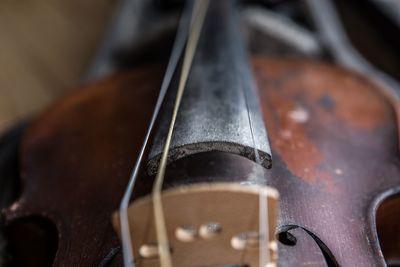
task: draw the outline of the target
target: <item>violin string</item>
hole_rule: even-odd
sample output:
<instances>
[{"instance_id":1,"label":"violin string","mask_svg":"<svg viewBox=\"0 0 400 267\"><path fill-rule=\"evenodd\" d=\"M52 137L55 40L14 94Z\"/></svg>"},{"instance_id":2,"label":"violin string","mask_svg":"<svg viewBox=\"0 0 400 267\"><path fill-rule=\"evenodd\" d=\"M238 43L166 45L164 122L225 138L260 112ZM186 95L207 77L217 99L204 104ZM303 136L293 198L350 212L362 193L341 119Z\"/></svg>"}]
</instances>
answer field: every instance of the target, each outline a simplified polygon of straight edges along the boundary
<instances>
[{"instance_id":1,"label":"violin string","mask_svg":"<svg viewBox=\"0 0 400 267\"><path fill-rule=\"evenodd\" d=\"M271 259L270 251L269 246L269 217L268 200L268 196L266 190L261 190L259 197L259 208L260 212L259 217L259 228L261 240L260 245L260 258L259 263L260 261L260 266L267 266Z\"/></svg>"},{"instance_id":2,"label":"violin string","mask_svg":"<svg viewBox=\"0 0 400 267\"><path fill-rule=\"evenodd\" d=\"M192 10L191 2L190 1L186 4L179 22L175 39L170 58L166 70L157 100L148 128L140 151L136 161L129 181L120 204L119 211L120 226L124 266L127 267L135 267L130 229L129 224L129 219L127 211L128 207L139 171L148 142L153 130L155 122L157 118L167 91L172 79L185 46L189 30L189 25L188 20L190 19Z\"/></svg>"},{"instance_id":3,"label":"violin string","mask_svg":"<svg viewBox=\"0 0 400 267\"><path fill-rule=\"evenodd\" d=\"M270 260L269 241L269 219L268 200L267 191L262 188L259 191L259 242L260 240L259 249L259 266L266 267ZM248 93L245 89L246 87L242 84L242 90L244 97L249 125L254 151L255 162L257 163L255 170L256 177L260 177L263 176L261 169L262 164L258 149L257 143L255 139L253 122L250 109L249 108L249 97ZM250 78L251 83L250 90L255 91L256 86L253 79ZM266 186L266 184L263 184L262 187Z\"/></svg>"},{"instance_id":4,"label":"violin string","mask_svg":"<svg viewBox=\"0 0 400 267\"><path fill-rule=\"evenodd\" d=\"M159 253L160 263L162 267L172 267L172 263L164 215L161 197L161 192L165 174L167 159L175 123L183 94L198 42L208 6L209 0L196 0L194 5L190 31L186 47L184 54L182 68L179 81L177 93L170 125L161 157L155 183L154 183L152 196L153 200L153 207Z\"/></svg>"},{"instance_id":5,"label":"violin string","mask_svg":"<svg viewBox=\"0 0 400 267\"><path fill-rule=\"evenodd\" d=\"M268 201L268 197L266 191L262 187L259 191L259 238L260 242L259 247L259 266L266 267L270 260L270 252L268 247L269 241L269 220ZM258 164L255 169L255 174L257 178L263 175L260 166L262 166L261 159L256 144L254 133L252 120L248 102L248 96L245 90L244 86L242 86L247 111L247 115L254 149L254 154L256 163ZM254 90L255 86L252 86L251 89Z\"/></svg>"}]
</instances>

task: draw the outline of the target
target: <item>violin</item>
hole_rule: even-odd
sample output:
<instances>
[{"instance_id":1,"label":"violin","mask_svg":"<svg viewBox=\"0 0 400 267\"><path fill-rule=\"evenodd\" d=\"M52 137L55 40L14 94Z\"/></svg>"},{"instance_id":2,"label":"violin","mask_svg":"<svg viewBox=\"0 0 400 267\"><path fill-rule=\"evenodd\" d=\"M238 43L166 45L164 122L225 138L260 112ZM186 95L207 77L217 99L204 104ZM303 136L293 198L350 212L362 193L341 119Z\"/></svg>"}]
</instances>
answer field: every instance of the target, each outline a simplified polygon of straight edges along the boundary
<instances>
[{"instance_id":1,"label":"violin","mask_svg":"<svg viewBox=\"0 0 400 267\"><path fill-rule=\"evenodd\" d=\"M199 266L398 266L400 262L400 169L397 83L381 72L363 62L346 46L327 45L338 64L309 59L294 59L249 55L241 29L238 2L229 0L198 0L185 2L178 24L169 60L163 64L143 64L87 84L54 103L30 122L23 136L20 151L21 195L3 213L6 224L6 231L16 266L178 266L182 267ZM332 32L339 29L334 19L327 22L321 18L329 1L309 0L314 18L320 19L319 28L328 43L333 40Z\"/></svg>"}]
</instances>

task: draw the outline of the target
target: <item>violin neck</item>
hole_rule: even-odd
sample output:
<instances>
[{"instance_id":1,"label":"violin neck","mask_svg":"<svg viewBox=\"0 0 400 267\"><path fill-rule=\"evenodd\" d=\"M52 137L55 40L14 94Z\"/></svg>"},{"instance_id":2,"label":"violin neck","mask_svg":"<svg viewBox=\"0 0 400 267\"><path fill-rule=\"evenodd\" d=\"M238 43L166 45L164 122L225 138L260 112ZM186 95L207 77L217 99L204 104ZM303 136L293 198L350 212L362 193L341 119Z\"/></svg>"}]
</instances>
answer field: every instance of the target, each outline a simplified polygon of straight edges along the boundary
<instances>
[{"instance_id":1,"label":"violin neck","mask_svg":"<svg viewBox=\"0 0 400 267\"><path fill-rule=\"evenodd\" d=\"M266 130L261 114L255 86L249 65L243 38L240 29L239 16L236 1L226 0L210 1L210 2L195 53L176 122L169 157L169 162L192 154L209 151L218 151L235 153L256 161L255 155L259 154L260 162L265 168L270 166L271 155ZM169 125L178 82L174 81L169 89L153 144L150 154L149 169L150 173L154 173L157 168L157 162L162 150L164 141ZM175 75L176 81L179 77L179 70Z\"/></svg>"}]
</instances>

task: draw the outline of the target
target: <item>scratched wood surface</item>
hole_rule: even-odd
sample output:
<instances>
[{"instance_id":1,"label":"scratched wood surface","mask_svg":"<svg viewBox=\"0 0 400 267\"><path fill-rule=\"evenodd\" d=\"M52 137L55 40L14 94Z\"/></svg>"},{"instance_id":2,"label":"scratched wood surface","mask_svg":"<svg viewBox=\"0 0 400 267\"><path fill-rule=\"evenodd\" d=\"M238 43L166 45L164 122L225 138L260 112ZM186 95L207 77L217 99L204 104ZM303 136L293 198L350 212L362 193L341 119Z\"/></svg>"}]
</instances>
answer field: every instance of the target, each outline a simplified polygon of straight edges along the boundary
<instances>
[{"instance_id":1,"label":"scratched wood surface","mask_svg":"<svg viewBox=\"0 0 400 267\"><path fill-rule=\"evenodd\" d=\"M293 226L305 229L308 239L298 239L303 246L287 246L280 250L279 266L302 266L306 265L327 266L385 266L383 254L390 266L399 266L399 219L398 198L393 198L379 209L376 228L374 211L385 196L400 193L400 168L397 102L393 102L378 87L365 77L331 65L302 60L258 59L253 60L253 68L257 83L260 103L268 130L273 156L273 167L264 173L265 179L280 192L280 213L278 217L278 232L284 233ZM92 84L52 105L32 122L23 140L21 154L22 191L19 199L5 213L9 236L20 266L43 266L42 261L54 262L53 266L97 266L101 263L111 263L106 266L121 266L121 254L115 254L119 243L111 224L111 214L117 209L132 168L132 157L140 148L162 78L162 68L148 65ZM254 162L229 154L213 156L201 154L174 162L168 169L164 185L190 184L205 178L214 182L219 178L239 181L254 172ZM151 191L152 177L140 174L133 195L137 197ZM35 226L44 229L46 240L38 245L37 236L31 229ZM378 243L378 231L382 247ZM107 255L116 255L114 260ZM321 256L324 251L326 259Z\"/></svg>"},{"instance_id":2,"label":"scratched wood surface","mask_svg":"<svg viewBox=\"0 0 400 267\"><path fill-rule=\"evenodd\" d=\"M6 129L18 121L39 110L54 99L66 93L69 89L73 88L78 84L97 48L98 43L102 36L107 22L116 0L0 0L0 134Z\"/></svg>"}]
</instances>

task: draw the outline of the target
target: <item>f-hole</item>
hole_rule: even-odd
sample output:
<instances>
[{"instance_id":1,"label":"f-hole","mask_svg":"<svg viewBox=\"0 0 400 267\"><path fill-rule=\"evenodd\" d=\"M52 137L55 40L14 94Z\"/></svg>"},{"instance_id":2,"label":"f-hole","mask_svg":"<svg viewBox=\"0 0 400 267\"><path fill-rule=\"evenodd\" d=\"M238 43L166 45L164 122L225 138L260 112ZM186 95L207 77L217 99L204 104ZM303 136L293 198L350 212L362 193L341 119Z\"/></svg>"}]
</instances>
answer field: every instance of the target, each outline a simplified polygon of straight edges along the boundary
<instances>
[{"instance_id":1,"label":"f-hole","mask_svg":"<svg viewBox=\"0 0 400 267\"><path fill-rule=\"evenodd\" d=\"M332 253L322 240L321 240L315 235L311 232L304 228L303 228L315 241L319 247L325 259L328 266L331 267L338 267L339 265L336 260Z\"/></svg>"},{"instance_id":2,"label":"f-hole","mask_svg":"<svg viewBox=\"0 0 400 267\"><path fill-rule=\"evenodd\" d=\"M12 266L34 266L32 267L41 266L52 266L54 261L58 245L58 233L54 224L47 218L35 216L17 219L7 226L6 233L12 256Z\"/></svg>"},{"instance_id":3,"label":"f-hole","mask_svg":"<svg viewBox=\"0 0 400 267\"><path fill-rule=\"evenodd\" d=\"M307 234L311 236L321 251L322 254L328 267L338 267L339 265L336 260L332 253L322 240L310 231L303 227L302 227L295 225L285 225L278 231L277 236L278 240L283 244L287 246L295 246L297 243L297 238L290 233L290 230L294 229L299 228L303 229Z\"/></svg>"},{"instance_id":4,"label":"f-hole","mask_svg":"<svg viewBox=\"0 0 400 267\"><path fill-rule=\"evenodd\" d=\"M386 262L388 267L400 267L400 193L399 193L385 199L379 206L376 213L376 223L378 236L380 245Z\"/></svg>"}]
</instances>

